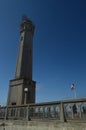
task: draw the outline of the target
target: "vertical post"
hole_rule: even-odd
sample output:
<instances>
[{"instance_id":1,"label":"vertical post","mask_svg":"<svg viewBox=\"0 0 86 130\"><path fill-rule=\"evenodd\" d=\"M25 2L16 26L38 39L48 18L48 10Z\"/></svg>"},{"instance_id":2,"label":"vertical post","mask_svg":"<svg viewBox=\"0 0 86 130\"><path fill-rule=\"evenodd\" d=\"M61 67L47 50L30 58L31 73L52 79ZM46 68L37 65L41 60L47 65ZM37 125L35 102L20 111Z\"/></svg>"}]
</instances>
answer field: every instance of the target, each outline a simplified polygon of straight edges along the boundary
<instances>
[{"instance_id":1,"label":"vertical post","mask_svg":"<svg viewBox=\"0 0 86 130\"><path fill-rule=\"evenodd\" d=\"M45 117L45 106L43 106L43 120Z\"/></svg>"},{"instance_id":2,"label":"vertical post","mask_svg":"<svg viewBox=\"0 0 86 130\"><path fill-rule=\"evenodd\" d=\"M38 117L40 120L40 105L38 108Z\"/></svg>"},{"instance_id":3,"label":"vertical post","mask_svg":"<svg viewBox=\"0 0 86 130\"><path fill-rule=\"evenodd\" d=\"M80 113L80 120L82 117L81 106L82 104L79 105Z\"/></svg>"},{"instance_id":4,"label":"vertical post","mask_svg":"<svg viewBox=\"0 0 86 130\"><path fill-rule=\"evenodd\" d=\"M73 120L74 118L73 107L74 104L71 105L71 106L72 118Z\"/></svg>"},{"instance_id":5,"label":"vertical post","mask_svg":"<svg viewBox=\"0 0 86 130\"><path fill-rule=\"evenodd\" d=\"M76 91L76 89L74 89L74 93L75 99L77 98Z\"/></svg>"},{"instance_id":6,"label":"vertical post","mask_svg":"<svg viewBox=\"0 0 86 130\"><path fill-rule=\"evenodd\" d=\"M5 121L7 118L7 113L8 107L6 107L5 112Z\"/></svg>"},{"instance_id":7,"label":"vertical post","mask_svg":"<svg viewBox=\"0 0 86 130\"><path fill-rule=\"evenodd\" d=\"M24 104L26 104L26 101L27 93L25 92Z\"/></svg>"},{"instance_id":8,"label":"vertical post","mask_svg":"<svg viewBox=\"0 0 86 130\"><path fill-rule=\"evenodd\" d=\"M15 119L17 119L17 107L15 107Z\"/></svg>"},{"instance_id":9,"label":"vertical post","mask_svg":"<svg viewBox=\"0 0 86 130\"><path fill-rule=\"evenodd\" d=\"M54 109L53 114L54 112L54 117L56 117L56 108L57 107L53 106L53 111Z\"/></svg>"},{"instance_id":10,"label":"vertical post","mask_svg":"<svg viewBox=\"0 0 86 130\"><path fill-rule=\"evenodd\" d=\"M29 112L29 108L28 110L29 106L27 104L26 109L26 119L28 122Z\"/></svg>"},{"instance_id":11,"label":"vertical post","mask_svg":"<svg viewBox=\"0 0 86 130\"><path fill-rule=\"evenodd\" d=\"M19 121L20 117L20 107L17 107L17 118Z\"/></svg>"},{"instance_id":12,"label":"vertical post","mask_svg":"<svg viewBox=\"0 0 86 130\"><path fill-rule=\"evenodd\" d=\"M30 108L28 104L27 106L27 111L26 115L27 113L26 118L27 122L28 120L31 121L30 112Z\"/></svg>"},{"instance_id":13,"label":"vertical post","mask_svg":"<svg viewBox=\"0 0 86 130\"><path fill-rule=\"evenodd\" d=\"M64 106L62 101L60 104L60 121L62 122L66 122L66 120L64 110Z\"/></svg>"},{"instance_id":14,"label":"vertical post","mask_svg":"<svg viewBox=\"0 0 86 130\"><path fill-rule=\"evenodd\" d=\"M24 88L25 95L24 100L24 104L27 104L27 98L28 88Z\"/></svg>"}]
</instances>

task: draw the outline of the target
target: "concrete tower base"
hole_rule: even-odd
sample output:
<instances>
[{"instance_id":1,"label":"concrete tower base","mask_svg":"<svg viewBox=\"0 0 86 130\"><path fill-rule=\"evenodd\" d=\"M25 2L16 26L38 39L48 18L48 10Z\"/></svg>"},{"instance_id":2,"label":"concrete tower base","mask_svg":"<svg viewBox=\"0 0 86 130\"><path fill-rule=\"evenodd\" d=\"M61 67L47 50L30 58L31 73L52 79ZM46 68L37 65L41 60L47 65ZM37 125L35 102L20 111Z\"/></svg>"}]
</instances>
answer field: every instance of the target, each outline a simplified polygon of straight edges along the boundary
<instances>
[{"instance_id":1,"label":"concrete tower base","mask_svg":"<svg viewBox=\"0 0 86 130\"><path fill-rule=\"evenodd\" d=\"M7 105L18 105L25 104L28 103L26 104L31 103L35 103L35 91L36 83L37 82L26 79L13 79L15 80L10 80L9 90L8 99ZM27 87L27 92L26 90Z\"/></svg>"}]
</instances>

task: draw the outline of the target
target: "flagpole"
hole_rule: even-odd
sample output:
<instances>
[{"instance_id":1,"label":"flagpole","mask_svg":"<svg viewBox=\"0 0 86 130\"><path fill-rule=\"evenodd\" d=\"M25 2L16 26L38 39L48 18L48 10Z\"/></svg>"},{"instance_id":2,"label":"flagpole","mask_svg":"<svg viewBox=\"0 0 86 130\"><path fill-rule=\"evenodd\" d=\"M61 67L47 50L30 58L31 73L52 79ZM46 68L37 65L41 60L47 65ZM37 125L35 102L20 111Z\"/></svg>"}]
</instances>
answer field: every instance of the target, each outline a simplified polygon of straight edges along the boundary
<instances>
[{"instance_id":1,"label":"flagpole","mask_svg":"<svg viewBox=\"0 0 86 130\"><path fill-rule=\"evenodd\" d=\"M72 83L71 86L71 90L75 91L74 92L74 97L76 100L77 95L76 97L76 89L74 83Z\"/></svg>"},{"instance_id":2,"label":"flagpole","mask_svg":"<svg viewBox=\"0 0 86 130\"><path fill-rule=\"evenodd\" d=\"M77 97L76 94L76 89L74 89L74 97L76 98Z\"/></svg>"}]
</instances>

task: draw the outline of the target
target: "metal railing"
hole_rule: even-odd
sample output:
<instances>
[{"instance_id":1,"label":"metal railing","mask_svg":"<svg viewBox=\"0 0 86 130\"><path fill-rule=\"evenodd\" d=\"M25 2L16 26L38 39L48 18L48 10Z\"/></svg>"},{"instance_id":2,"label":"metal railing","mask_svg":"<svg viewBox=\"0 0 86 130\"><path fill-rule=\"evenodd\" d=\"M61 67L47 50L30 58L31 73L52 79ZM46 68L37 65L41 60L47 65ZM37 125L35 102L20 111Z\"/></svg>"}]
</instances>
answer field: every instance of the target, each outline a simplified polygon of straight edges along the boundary
<instances>
[{"instance_id":1,"label":"metal railing","mask_svg":"<svg viewBox=\"0 0 86 130\"><path fill-rule=\"evenodd\" d=\"M0 107L0 119L22 120L30 120L37 119L35 120L39 119L43 120L44 119L49 119L47 120L51 119L53 120L55 119L59 121L64 121L62 122L69 120L86 120L86 98L82 98L84 99L67 100L59 101L44 103L29 104L18 106L10 106Z\"/></svg>"}]
</instances>

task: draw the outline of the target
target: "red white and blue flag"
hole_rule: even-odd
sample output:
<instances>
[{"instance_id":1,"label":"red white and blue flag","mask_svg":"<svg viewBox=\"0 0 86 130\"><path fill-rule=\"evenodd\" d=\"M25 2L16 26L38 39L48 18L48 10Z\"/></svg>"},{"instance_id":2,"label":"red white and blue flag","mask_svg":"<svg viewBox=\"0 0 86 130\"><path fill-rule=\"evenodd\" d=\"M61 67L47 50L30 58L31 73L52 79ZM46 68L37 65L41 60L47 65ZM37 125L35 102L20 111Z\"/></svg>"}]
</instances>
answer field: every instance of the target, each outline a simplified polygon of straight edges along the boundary
<instances>
[{"instance_id":1,"label":"red white and blue flag","mask_svg":"<svg viewBox=\"0 0 86 130\"><path fill-rule=\"evenodd\" d=\"M72 83L70 87L72 91L73 90L75 89L75 85L73 84Z\"/></svg>"}]
</instances>

